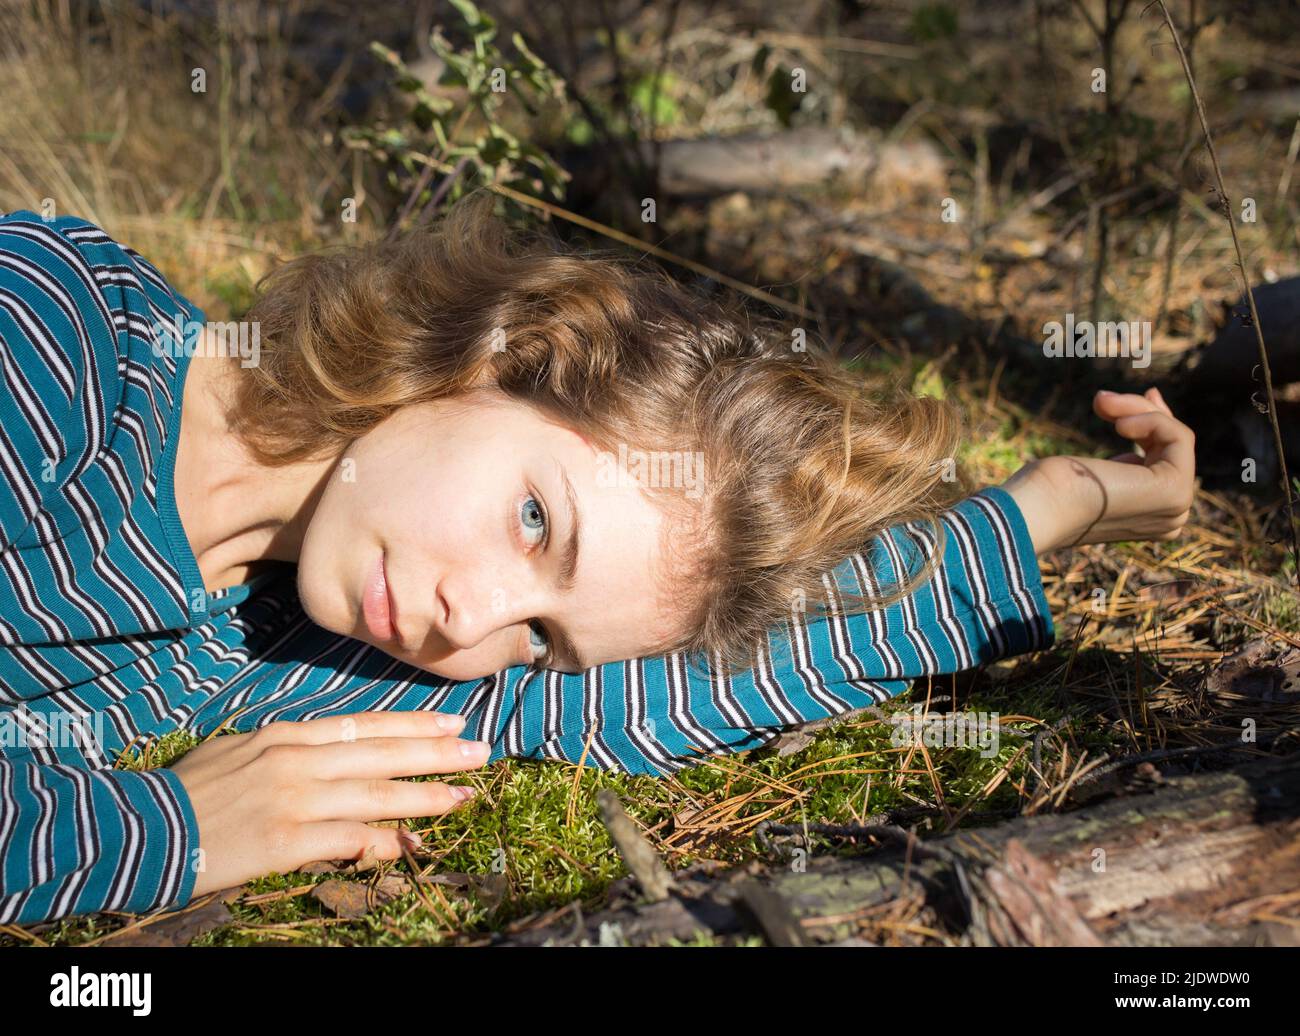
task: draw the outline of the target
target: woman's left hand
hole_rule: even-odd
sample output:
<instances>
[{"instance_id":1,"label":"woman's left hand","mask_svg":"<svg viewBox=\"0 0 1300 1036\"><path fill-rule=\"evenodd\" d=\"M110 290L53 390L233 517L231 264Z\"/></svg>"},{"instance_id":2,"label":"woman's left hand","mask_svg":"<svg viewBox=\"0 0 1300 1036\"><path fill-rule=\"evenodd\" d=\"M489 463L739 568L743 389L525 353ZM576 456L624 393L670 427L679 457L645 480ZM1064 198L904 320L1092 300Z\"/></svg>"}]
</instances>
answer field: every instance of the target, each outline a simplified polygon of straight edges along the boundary
<instances>
[{"instance_id":1,"label":"woman's left hand","mask_svg":"<svg viewBox=\"0 0 1300 1036\"><path fill-rule=\"evenodd\" d=\"M1113 424L1117 433L1141 446L1143 455L1127 451L1107 459L1071 456L1053 456L1030 462L1002 485L1020 505L1038 555L1063 547L1128 540L1172 540L1179 537L1188 519L1195 492L1195 433L1174 416L1156 388L1142 394L1099 392L1093 401L1096 414Z\"/></svg>"}]
</instances>

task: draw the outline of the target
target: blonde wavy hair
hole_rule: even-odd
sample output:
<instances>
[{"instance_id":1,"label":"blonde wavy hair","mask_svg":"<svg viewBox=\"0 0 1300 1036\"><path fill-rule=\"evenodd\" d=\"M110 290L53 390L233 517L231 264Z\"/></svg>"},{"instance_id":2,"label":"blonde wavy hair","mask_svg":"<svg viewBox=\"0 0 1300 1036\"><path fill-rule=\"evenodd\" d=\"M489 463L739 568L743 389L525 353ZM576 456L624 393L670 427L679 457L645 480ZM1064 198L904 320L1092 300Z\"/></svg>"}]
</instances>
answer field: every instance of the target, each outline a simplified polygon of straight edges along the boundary
<instances>
[{"instance_id":1,"label":"blonde wavy hair","mask_svg":"<svg viewBox=\"0 0 1300 1036\"><path fill-rule=\"evenodd\" d=\"M789 330L755 318L737 303L714 300L612 251L578 253L539 231L512 230L492 213L492 197L479 190L456 204L440 221L392 240L305 255L279 265L263 278L247 318L261 322L261 364L242 370L236 403L240 434L263 464L279 465L338 453L400 407L445 398L490 384L614 454L620 446L703 454L704 494L692 503L674 486L642 486L673 520L665 523L689 549L689 562L666 591L690 632L667 647L729 673L752 666L771 628L802 612L872 611L914 592L942 561L945 538L939 514L969 490L954 458L966 432L963 417L953 403L912 394L896 380L871 380L846 368L811 343L796 351ZM932 524L938 547L918 574L886 595L848 589L827 575L886 528L913 520Z\"/></svg>"}]
</instances>

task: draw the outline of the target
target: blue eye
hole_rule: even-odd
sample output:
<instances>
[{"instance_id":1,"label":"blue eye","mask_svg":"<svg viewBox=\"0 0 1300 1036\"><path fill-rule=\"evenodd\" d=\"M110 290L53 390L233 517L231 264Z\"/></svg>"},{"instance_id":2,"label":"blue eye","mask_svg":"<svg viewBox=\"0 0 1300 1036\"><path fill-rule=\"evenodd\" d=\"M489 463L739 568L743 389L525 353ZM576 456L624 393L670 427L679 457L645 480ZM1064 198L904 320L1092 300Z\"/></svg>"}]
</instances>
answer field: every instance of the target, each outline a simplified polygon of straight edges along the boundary
<instances>
[{"instance_id":1,"label":"blue eye","mask_svg":"<svg viewBox=\"0 0 1300 1036\"><path fill-rule=\"evenodd\" d=\"M524 540L531 546L539 546L545 544L547 528L546 514L539 502L533 496L527 496L519 508L520 522L524 530ZM529 649L533 662L545 667L553 660L549 637L543 624L537 619L528 620L529 638ZM532 534L539 534L536 540L530 538Z\"/></svg>"},{"instance_id":2,"label":"blue eye","mask_svg":"<svg viewBox=\"0 0 1300 1036\"><path fill-rule=\"evenodd\" d=\"M520 515L524 529L528 532L538 532L545 533L546 527L546 516L540 505L535 498L528 496L520 507Z\"/></svg>"},{"instance_id":3,"label":"blue eye","mask_svg":"<svg viewBox=\"0 0 1300 1036\"><path fill-rule=\"evenodd\" d=\"M529 641L534 661L546 661L549 657L549 639L543 626L536 620L529 620L529 627L530 636Z\"/></svg>"}]
</instances>

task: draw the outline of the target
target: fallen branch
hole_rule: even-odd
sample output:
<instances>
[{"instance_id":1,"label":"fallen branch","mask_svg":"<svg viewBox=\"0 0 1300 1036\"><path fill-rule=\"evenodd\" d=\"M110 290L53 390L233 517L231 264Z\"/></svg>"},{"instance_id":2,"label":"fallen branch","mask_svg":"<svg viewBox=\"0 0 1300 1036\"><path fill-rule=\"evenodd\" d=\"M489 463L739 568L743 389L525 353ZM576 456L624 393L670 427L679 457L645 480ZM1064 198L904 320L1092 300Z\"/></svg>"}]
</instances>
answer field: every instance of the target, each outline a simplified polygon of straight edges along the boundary
<instances>
[{"instance_id":1,"label":"fallen branch","mask_svg":"<svg viewBox=\"0 0 1300 1036\"><path fill-rule=\"evenodd\" d=\"M610 908L572 921L568 916L496 939L501 944L661 944L671 939L734 938L756 931L772 943L944 942L955 945L1225 945L1288 944L1295 938L1295 902L1286 898L1300 883L1300 753L1252 761L1224 771L1168 778L1154 774L1155 790L1109 798L1065 813L1033 816L926 839L889 825L826 828L822 838L880 847L847 858L803 844L791 860L770 866L751 864L729 870L708 861L674 872L676 888L664 898L647 904L623 878L611 887ZM804 839L802 827L769 825L763 835Z\"/></svg>"}]
</instances>

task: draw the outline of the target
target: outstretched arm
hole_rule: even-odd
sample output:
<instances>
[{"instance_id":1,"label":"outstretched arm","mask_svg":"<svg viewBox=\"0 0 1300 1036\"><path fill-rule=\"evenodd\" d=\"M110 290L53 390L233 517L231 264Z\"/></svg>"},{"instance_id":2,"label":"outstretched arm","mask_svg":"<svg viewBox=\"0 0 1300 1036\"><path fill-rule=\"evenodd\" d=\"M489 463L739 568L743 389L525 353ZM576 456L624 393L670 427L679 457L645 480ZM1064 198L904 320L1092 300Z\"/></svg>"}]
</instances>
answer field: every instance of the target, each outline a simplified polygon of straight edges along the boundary
<instances>
[{"instance_id":1,"label":"outstretched arm","mask_svg":"<svg viewBox=\"0 0 1300 1036\"><path fill-rule=\"evenodd\" d=\"M873 704L905 690L912 679L953 672L1050 645L1055 634L1038 571L1037 556L1065 547L1122 540L1175 538L1186 522L1194 491L1194 438L1153 389L1146 394L1097 394L1095 411L1143 449L1107 460L1067 456L1048 457L1025 466L1002 486L983 489L946 512L947 548L935 577L906 598L878 612L814 620L800 626L793 637L775 636L773 652L756 671L731 678L698 678L677 659L641 659L577 676L549 673L513 684L520 699L496 746L493 758L512 753L585 760L592 765L665 773L706 755L754 747L783 727ZM846 562L858 572L876 572L888 586L913 569L914 540L933 550L929 533L920 525L890 529L872 552Z\"/></svg>"},{"instance_id":2,"label":"outstretched arm","mask_svg":"<svg viewBox=\"0 0 1300 1036\"><path fill-rule=\"evenodd\" d=\"M785 727L880 703L906 690L913 679L961 671L1004 657L1046 648L1053 642L1054 629L1030 535L1015 499L1001 487L990 485L943 512L947 546L934 576L907 596L877 611L798 619L789 631L773 630L765 656L755 668L729 677L698 672L679 654L612 663L577 674L515 668L498 675L476 693L471 726L494 745L491 761L506 756L584 760L586 765L642 773L667 773L700 761L701 757L756 748ZM892 527L836 572L846 583L856 576L890 589L916 570L937 550L932 529L920 522Z\"/></svg>"}]
</instances>

